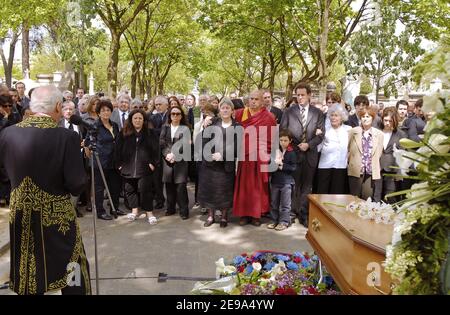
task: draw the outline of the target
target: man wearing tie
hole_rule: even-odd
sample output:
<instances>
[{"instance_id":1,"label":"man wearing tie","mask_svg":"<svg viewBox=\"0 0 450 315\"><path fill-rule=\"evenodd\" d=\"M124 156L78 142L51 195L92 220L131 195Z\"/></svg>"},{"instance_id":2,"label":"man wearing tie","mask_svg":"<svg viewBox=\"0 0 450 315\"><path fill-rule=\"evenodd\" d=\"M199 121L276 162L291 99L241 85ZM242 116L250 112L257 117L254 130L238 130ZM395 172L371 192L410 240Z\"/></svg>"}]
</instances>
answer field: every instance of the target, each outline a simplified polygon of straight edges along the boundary
<instances>
[{"instance_id":1,"label":"man wearing tie","mask_svg":"<svg viewBox=\"0 0 450 315\"><path fill-rule=\"evenodd\" d=\"M81 127L78 126L71 123L70 122L70 118L75 112L75 104L71 101L65 101L62 105L62 109L63 117L60 121L58 125L60 127L65 128L71 130L75 132L79 135L80 139L80 144L83 138L82 133ZM77 214L77 217L83 217L83 215L80 211L77 206L77 201L78 203L79 196L72 196L71 200L73 204ZM82 154L82 150L80 145L80 154L81 156Z\"/></svg>"},{"instance_id":2,"label":"man wearing tie","mask_svg":"<svg viewBox=\"0 0 450 315\"><path fill-rule=\"evenodd\" d=\"M307 195L311 193L313 180L318 163L318 154L317 147L323 140L325 131L324 126L324 121L322 112L314 106L310 106L310 101L312 92L310 85L302 82L295 87L294 92L297 99L298 105L292 105L286 109L283 115L280 126L280 130L287 129L292 133L293 137L292 141L298 157L296 170L294 174L295 184L295 191L292 204L292 210L298 215L300 223L307 227L308 225L308 202Z\"/></svg>"},{"instance_id":3,"label":"man wearing tie","mask_svg":"<svg viewBox=\"0 0 450 315\"><path fill-rule=\"evenodd\" d=\"M110 119L114 122L119 126L119 131L123 128L126 120L128 119L129 111L131 100L130 96L127 94L120 94L117 99L118 105L118 109L114 109Z\"/></svg>"},{"instance_id":4,"label":"man wearing tie","mask_svg":"<svg viewBox=\"0 0 450 315\"><path fill-rule=\"evenodd\" d=\"M157 113L154 114L150 113L148 115L148 120L152 126L151 126L155 132L155 134L158 138L158 142L160 135L162 126L167 122L168 103L168 99L165 97L160 95L156 96L154 102ZM165 198L163 192L162 174L163 176L162 167L163 160L162 159L162 155L160 155L160 163L155 169L153 178L154 182L155 196L156 206L155 204L155 209L160 209L164 207Z\"/></svg>"}]
</instances>

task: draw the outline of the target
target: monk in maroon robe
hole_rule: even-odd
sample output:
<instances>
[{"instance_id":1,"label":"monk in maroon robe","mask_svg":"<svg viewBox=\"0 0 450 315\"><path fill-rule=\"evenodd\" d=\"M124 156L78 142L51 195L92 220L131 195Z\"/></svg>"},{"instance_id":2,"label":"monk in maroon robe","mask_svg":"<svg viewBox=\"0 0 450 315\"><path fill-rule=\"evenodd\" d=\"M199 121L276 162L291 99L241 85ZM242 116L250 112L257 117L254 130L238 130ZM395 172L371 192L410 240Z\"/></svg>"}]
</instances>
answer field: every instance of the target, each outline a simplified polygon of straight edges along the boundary
<instances>
[{"instance_id":1,"label":"monk in maroon robe","mask_svg":"<svg viewBox=\"0 0 450 315\"><path fill-rule=\"evenodd\" d=\"M243 152L238 163L238 167L235 185L233 208L233 215L240 217L240 225L246 225L252 218L252 224L256 226L261 225L260 220L261 216L270 211L269 194L269 179L268 166L270 158L272 127L277 126L274 116L267 110L263 104L263 95L262 91L255 91L250 94L250 100L249 107L237 110L235 114L236 121L240 123L246 132L244 133Z\"/></svg>"}]
</instances>

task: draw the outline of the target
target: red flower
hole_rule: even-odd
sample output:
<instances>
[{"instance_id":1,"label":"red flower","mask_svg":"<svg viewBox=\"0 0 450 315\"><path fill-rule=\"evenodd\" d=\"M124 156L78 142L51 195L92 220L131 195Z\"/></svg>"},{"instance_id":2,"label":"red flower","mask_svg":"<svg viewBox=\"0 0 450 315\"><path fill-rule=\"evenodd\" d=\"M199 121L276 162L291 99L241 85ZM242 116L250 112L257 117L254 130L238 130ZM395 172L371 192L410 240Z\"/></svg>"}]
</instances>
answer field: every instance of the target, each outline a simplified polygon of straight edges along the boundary
<instances>
[{"instance_id":1,"label":"red flower","mask_svg":"<svg viewBox=\"0 0 450 315\"><path fill-rule=\"evenodd\" d=\"M301 263L302 260L301 257L294 257L293 261L296 263Z\"/></svg>"},{"instance_id":2,"label":"red flower","mask_svg":"<svg viewBox=\"0 0 450 315\"><path fill-rule=\"evenodd\" d=\"M319 295L319 293L313 286L309 286L311 287L308 287L308 292L313 295Z\"/></svg>"},{"instance_id":3,"label":"red flower","mask_svg":"<svg viewBox=\"0 0 450 315\"><path fill-rule=\"evenodd\" d=\"M240 265L237 269L239 273L242 273L245 269L245 267L241 265L241 267Z\"/></svg>"},{"instance_id":4,"label":"red flower","mask_svg":"<svg viewBox=\"0 0 450 315\"><path fill-rule=\"evenodd\" d=\"M295 290L289 287L285 287L283 288L278 288L275 290L275 294L278 295L297 295L297 294Z\"/></svg>"}]
</instances>

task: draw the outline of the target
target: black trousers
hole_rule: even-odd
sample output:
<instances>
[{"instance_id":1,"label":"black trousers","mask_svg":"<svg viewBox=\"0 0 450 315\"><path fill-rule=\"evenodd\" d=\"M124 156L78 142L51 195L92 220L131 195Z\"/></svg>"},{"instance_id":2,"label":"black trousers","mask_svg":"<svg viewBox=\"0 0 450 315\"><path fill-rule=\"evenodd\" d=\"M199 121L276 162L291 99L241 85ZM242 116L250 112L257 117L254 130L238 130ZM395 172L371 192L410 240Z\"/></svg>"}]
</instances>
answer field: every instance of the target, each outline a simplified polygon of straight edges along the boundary
<instances>
[{"instance_id":1,"label":"black trousers","mask_svg":"<svg viewBox=\"0 0 450 315\"><path fill-rule=\"evenodd\" d=\"M164 186L162 181L163 173L163 169L162 164L163 166L163 161L161 158L160 164L159 166L155 168L154 172L152 177L154 194L154 198L157 204L164 204L165 200L164 194L163 189L164 191Z\"/></svg>"},{"instance_id":2,"label":"black trousers","mask_svg":"<svg viewBox=\"0 0 450 315\"><path fill-rule=\"evenodd\" d=\"M125 194L127 198L129 206L132 208L136 208L140 207L144 211L153 211L153 200L154 194L153 187L153 176L149 175L141 178L125 178Z\"/></svg>"},{"instance_id":3,"label":"black trousers","mask_svg":"<svg viewBox=\"0 0 450 315\"><path fill-rule=\"evenodd\" d=\"M348 182L347 169L327 168L329 169L318 169L317 178L318 185L317 188L317 194L348 194Z\"/></svg>"},{"instance_id":4,"label":"black trousers","mask_svg":"<svg viewBox=\"0 0 450 315\"><path fill-rule=\"evenodd\" d=\"M113 169L104 169L104 173L105 177L111 196L112 202L116 210L119 206L119 197L121 186L121 178L117 171ZM94 170L95 198L95 202L98 216L106 212L103 206L104 196L104 191L105 189L99 168L95 168Z\"/></svg>"},{"instance_id":5,"label":"black trousers","mask_svg":"<svg viewBox=\"0 0 450 315\"><path fill-rule=\"evenodd\" d=\"M167 212L172 213L176 213L176 204L178 204L180 211L180 216L189 216L189 202L186 183L181 183L177 184L171 183L165 183L167 199Z\"/></svg>"},{"instance_id":6,"label":"black trousers","mask_svg":"<svg viewBox=\"0 0 450 315\"><path fill-rule=\"evenodd\" d=\"M299 218L300 222L307 224L308 223L309 207L309 203L307 197L307 195L312 193L313 179L315 174L316 168L309 165L305 159L301 163L297 164L297 168L295 172L294 171L295 188L293 191L293 197L292 208Z\"/></svg>"}]
</instances>

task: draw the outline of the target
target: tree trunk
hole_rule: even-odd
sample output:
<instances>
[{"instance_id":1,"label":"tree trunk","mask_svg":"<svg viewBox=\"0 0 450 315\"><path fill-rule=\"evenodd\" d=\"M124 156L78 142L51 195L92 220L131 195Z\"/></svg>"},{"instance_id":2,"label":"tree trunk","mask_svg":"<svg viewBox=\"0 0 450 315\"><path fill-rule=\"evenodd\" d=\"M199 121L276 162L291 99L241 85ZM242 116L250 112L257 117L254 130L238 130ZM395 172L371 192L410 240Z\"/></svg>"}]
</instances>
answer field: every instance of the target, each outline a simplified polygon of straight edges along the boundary
<instances>
[{"instance_id":1,"label":"tree trunk","mask_svg":"<svg viewBox=\"0 0 450 315\"><path fill-rule=\"evenodd\" d=\"M111 39L109 55L109 62L107 70L108 90L108 95L111 97L116 97L117 91L117 81L118 77L117 72L119 59L120 39L121 34L111 29Z\"/></svg>"},{"instance_id":2,"label":"tree trunk","mask_svg":"<svg viewBox=\"0 0 450 315\"><path fill-rule=\"evenodd\" d=\"M375 93L375 103L378 104L379 93L380 89L380 80L379 76L376 80Z\"/></svg>"},{"instance_id":3,"label":"tree trunk","mask_svg":"<svg viewBox=\"0 0 450 315\"><path fill-rule=\"evenodd\" d=\"M136 93L137 80L139 68L136 62L134 61L133 63L131 77L131 97L135 99Z\"/></svg>"},{"instance_id":4,"label":"tree trunk","mask_svg":"<svg viewBox=\"0 0 450 315\"><path fill-rule=\"evenodd\" d=\"M84 89L86 92L87 82L87 75L86 75L84 70L84 66L85 65L81 64L79 70L79 74L78 85L74 88L78 88L80 87ZM75 92L76 94L76 91Z\"/></svg>"},{"instance_id":5,"label":"tree trunk","mask_svg":"<svg viewBox=\"0 0 450 315\"><path fill-rule=\"evenodd\" d=\"M288 66L287 71L287 78L286 82L285 99L287 103L291 98L293 94L293 87L294 89L293 82L293 72L292 67Z\"/></svg>"},{"instance_id":6,"label":"tree trunk","mask_svg":"<svg viewBox=\"0 0 450 315\"><path fill-rule=\"evenodd\" d=\"M30 60L29 51L29 28L26 22L23 23L22 32L22 74L24 79L26 77L26 73L27 69L29 72L30 68L30 63L29 58Z\"/></svg>"},{"instance_id":7,"label":"tree trunk","mask_svg":"<svg viewBox=\"0 0 450 315\"><path fill-rule=\"evenodd\" d=\"M15 47L18 40L19 34L20 33L13 32L12 34L11 41L9 45L9 53L8 60L7 60L5 54L4 56L3 46L4 40L0 41L0 53L2 60L4 70L5 74L5 78L6 84L9 88L12 87L12 78L13 64L15 52Z\"/></svg>"},{"instance_id":8,"label":"tree trunk","mask_svg":"<svg viewBox=\"0 0 450 315\"><path fill-rule=\"evenodd\" d=\"M324 7L322 13L319 17L319 24L321 27L321 32L319 36L319 82L319 102L324 102L326 95L326 81L328 77L328 70L329 72L326 56L328 42L329 28L329 14L331 2L330 0L324 0Z\"/></svg>"}]
</instances>

